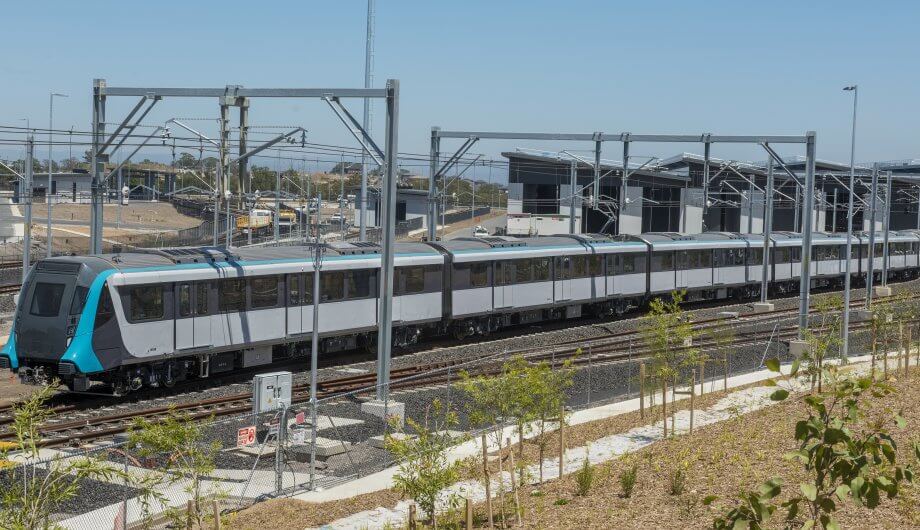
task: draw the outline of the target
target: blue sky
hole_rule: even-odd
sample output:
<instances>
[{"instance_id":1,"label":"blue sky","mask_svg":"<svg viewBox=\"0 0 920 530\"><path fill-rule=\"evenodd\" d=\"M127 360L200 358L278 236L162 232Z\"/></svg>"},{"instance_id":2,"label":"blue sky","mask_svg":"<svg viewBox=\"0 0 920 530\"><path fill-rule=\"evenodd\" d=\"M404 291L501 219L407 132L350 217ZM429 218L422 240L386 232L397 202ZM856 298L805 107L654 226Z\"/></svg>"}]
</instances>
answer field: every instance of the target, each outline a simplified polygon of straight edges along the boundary
<instances>
[{"instance_id":1,"label":"blue sky","mask_svg":"<svg viewBox=\"0 0 920 530\"><path fill-rule=\"evenodd\" d=\"M857 160L920 158L918 41L914 31L920 8L917 2L702 2L392 1L378 0L375 78L379 87L388 76L401 79L400 151L425 153L432 124L451 129L581 132L795 134L816 129L820 159L848 160L851 97L839 89L846 84L860 84ZM361 86L363 82L365 11L364 0L332 2L94 1L13 2L4 6L0 124L17 125L28 116L34 126L47 127L49 90L69 93L70 99L56 101L55 128L89 128L92 78L103 77L113 86L222 86L233 83L251 87ZM254 101L251 123L265 125L305 125L313 142L354 145L328 109L318 101ZM184 100L160 102L149 123L161 124L172 116L216 118L217 102ZM475 150L490 156L521 145L551 150L589 148L571 144L483 142ZM759 160L765 157L752 146L716 146L712 156ZM633 153L664 156L681 151L702 151L698 145L635 145ZM124 115L134 102L110 99L108 120ZM382 135L383 106L375 106L375 130ZM619 144L606 146L605 157L618 158ZM166 149L148 153L151 158L169 157ZM360 102L349 104L359 115Z\"/></svg>"}]
</instances>

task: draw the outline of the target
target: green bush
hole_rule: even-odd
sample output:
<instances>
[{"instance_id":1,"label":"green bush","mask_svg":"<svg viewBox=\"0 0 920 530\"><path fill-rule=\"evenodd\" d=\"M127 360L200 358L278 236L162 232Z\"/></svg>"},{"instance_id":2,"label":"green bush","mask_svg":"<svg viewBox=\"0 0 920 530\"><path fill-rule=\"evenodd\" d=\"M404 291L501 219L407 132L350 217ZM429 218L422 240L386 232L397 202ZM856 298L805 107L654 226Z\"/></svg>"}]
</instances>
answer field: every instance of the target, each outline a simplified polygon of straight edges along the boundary
<instances>
[{"instance_id":1,"label":"green bush","mask_svg":"<svg viewBox=\"0 0 920 530\"><path fill-rule=\"evenodd\" d=\"M586 457L582 466L575 474L576 488L576 494L579 496L585 496L589 493L595 478L595 471Z\"/></svg>"},{"instance_id":2,"label":"green bush","mask_svg":"<svg viewBox=\"0 0 920 530\"><path fill-rule=\"evenodd\" d=\"M622 495L625 499L631 497L638 477L638 464L634 463L632 465L622 471L619 476L619 481L622 491Z\"/></svg>"},{"instance_id":3,"label":"green bush","mask_svg":"<svg viewBox=\"0 0 920 530\"><path fill-rule=\"evenodd\" d=\"M670 476L669 489L670 494L674 496L679 496L684 492L687 475L684 466L678 465Z\"/></svg>"}]
</instances>

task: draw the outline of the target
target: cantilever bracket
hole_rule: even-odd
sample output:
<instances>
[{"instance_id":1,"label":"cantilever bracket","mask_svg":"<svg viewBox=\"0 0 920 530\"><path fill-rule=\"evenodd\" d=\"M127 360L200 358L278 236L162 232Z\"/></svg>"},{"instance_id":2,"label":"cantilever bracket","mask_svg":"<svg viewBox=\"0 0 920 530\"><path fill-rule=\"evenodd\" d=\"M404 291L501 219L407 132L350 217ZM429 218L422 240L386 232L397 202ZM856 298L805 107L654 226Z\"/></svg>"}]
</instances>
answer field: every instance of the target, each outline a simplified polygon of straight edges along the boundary
<instances>
[{"instance_id":1,"label":"cantilever bracket","mask_svg":"<svg viewBox=\"0 0 920 530\"><path fill-rule=\"evenodd\" d=\"M359 143L367 154L381 167L384 163L385 155L371 137L341 103L338 97L332 96L326 96L321 99L327 102L333 111Z\"/></svg>"}]
</instances>

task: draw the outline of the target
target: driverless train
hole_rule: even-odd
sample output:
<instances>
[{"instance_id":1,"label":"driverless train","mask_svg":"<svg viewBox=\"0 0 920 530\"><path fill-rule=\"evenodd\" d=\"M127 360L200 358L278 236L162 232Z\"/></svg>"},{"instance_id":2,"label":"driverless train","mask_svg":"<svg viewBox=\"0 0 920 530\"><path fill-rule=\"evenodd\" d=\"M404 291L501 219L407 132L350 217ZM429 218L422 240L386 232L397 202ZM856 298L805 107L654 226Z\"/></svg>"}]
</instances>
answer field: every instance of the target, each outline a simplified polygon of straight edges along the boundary
<instances>
[{"instance_id":1,"label":"driverless train","mask_svg":"<svg viewBox=\"0 0 920 530\"><path fill-rule=\"evenodd\" d=\"M118 395L144 387L171 386L178 381L257 366L308 353L313 324L313 248L306 246L259 248L182 248L45 259L35 264L23 285L9 341L0 352L0 366L16 370L24 383L37 384L56 379L80 393L101 382ZM754 298L760 291L764 242L762 235L717 232L700 234L650 233L633 236L563 235L526 238L480 237L396 245L393 308L393 338L395 347L413 344L422 336L452 335L459 339L522 324L592 315L620 314L674 290L687 290L687 299ZM320 267L319 330L322 353L375 346L378 309L379 246L369 243L335 243L325 245ZM770 289L778 294L798 289L803 241L798 233L778 232L770 237ZM846 236L818 233L813 236L811 275L815 287L843 284ZM920 273L920 231L889 233L889 276L911 278ZM867 233L853 236L851 271L856 278L866 274L869 258ZM875 271L882 271L882 235L876 236Z\"/></svg>"}]
</instances>

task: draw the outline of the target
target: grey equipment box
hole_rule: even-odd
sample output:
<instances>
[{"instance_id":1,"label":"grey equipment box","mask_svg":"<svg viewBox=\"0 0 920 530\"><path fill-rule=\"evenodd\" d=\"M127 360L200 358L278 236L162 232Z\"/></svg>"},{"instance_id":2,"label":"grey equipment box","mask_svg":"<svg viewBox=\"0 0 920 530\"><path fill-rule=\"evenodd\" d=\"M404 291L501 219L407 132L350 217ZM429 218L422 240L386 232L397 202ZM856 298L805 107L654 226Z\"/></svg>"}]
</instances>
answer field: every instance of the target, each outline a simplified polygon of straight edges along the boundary
<instances>
[{"instance_id":1,"label":"grey equipment box","mask_svg":"<svg viewBox=\"0 0 920 530\"><path fill-rule=\"evenodd\" d=\"M289 408L291 404L292 372L280 371L255 375L253 382L253 414L275 411L284 408Z\"/></svg>"}]
</instances>

